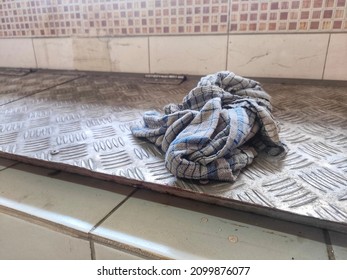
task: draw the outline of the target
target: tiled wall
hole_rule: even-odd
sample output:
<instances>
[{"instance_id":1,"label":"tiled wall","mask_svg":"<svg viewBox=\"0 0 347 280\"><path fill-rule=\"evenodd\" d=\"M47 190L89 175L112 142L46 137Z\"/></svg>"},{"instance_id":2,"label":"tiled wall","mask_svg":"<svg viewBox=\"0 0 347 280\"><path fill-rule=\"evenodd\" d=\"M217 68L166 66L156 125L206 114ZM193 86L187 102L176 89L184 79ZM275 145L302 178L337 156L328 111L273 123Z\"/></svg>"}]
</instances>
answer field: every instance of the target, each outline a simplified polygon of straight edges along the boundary
<instances>
[{"instance_id":1,"label":"tiled wall","mask_svg":"<svg viewBox=\"0 0 347 280\"><path fill-rule=\"evenodd\" d=\"M170 34L196 34L237 32L316 32L325 31L340 32L347 31L347 0L341 0L203 0L152 0L148 1L140 0L123 0L118 1L102 0L54 0L28 1L2 0L0 6L0 37L15 37L48 36L52 37L76 35L81 36L147 35Z\"/></svg>"},{"instance_id":2,"label":"tiled wall","mask_svg":"<svg viewBox=\"0 0 347 280\"><path fill-rule=\"evenodd\" d=\"M117 0L35 0L31 1L3 0L0 4L0 66L69 69L126 72L158 72L167 73L204 74L217 70L231 70L243 75L254 76L347 80L347 0L161 0Z\"/></svg>"}]
</instances>

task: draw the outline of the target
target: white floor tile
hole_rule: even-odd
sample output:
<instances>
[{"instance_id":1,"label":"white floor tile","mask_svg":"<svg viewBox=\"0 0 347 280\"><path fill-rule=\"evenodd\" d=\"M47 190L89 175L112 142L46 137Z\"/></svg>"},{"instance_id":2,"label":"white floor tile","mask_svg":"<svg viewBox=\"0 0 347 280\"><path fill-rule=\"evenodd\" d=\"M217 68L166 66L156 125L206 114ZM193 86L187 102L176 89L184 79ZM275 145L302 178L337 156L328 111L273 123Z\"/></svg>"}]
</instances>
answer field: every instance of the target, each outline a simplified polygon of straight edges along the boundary
<instances>
[{"instance_id":1,"label":"white floor tile","mask_svg":"<svg viewBox=\"0 0 347 280\"><path fill-rule=\"evenodd\" d=\"M9 168L0 172L0 205L15 209L22 212L35 216L85 232L89 232L93 227L97 223L130 194L134 189L118 185L110 182L106 182L68 173L61 173L52 177L54 170L19 164L12 168Z\"/></svg>"},{"instance_id":2,"label":"white floor tile","mask_svg":"<svg viewBox=\"0 0 347 280\"><path fill-rule=\"evenodd\" d=\"M147 191L141 190L136 193L92 233L98 236L110 239L151 252L156 255L178 259L197 259L201 258L212 259L327 259L326 247L322 230L246 213L224 208Z\"/></svg>"},{"instance_id":3,"label":"white floor tile","mask_svg":"<svg viewBox=\"0 0 347 280\"><path fill-rule=\"evenodd\" d=\"M112 248L96 243L94 243L95 253L95 259L100 260L140 260L141 258L137 256L128 253Z\"/></svg>"},{"instance_id":4,"label":"white floor tile","mask_svg":"<svg viewBox=\"0 0 347 280\"><path fill-rule=\"evenodd\" d=\"M89 243L88 241L72 237L17 218L0 213L0 226L1 230L0 239L0 259L13 259L11 260L20 259L52 260L67 259L91 259L91 253Z\"/></svg>"}]
</instances>

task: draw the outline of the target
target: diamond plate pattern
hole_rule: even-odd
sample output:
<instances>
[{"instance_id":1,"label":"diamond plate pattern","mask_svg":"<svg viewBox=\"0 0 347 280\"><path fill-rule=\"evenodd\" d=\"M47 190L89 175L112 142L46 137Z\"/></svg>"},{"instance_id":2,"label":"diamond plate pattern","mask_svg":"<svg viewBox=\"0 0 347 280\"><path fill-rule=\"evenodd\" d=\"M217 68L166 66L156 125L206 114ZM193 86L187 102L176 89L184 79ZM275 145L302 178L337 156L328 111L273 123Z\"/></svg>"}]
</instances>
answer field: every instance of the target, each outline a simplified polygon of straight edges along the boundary
<instances>
[{"instance_id":1,"label":"diamond plate pattern","mask_svg":"<svg viewBox=\"0 0 347 280\"><path fill-rule=\"evenodd\" d=\"M31 72L23 70L5 69L0 69L0 106L13 102L17 100L38 92L55 86L69 81L77 78L79 75L56 73L49 73L41 71L35 72Z\"/></svg>"},{"instance_id":2,"label":"diamond plate pattern","mask_svg":"<svg viewBox=\"0 0 347 280\"><path fill-rule=\"evenodd\" d=\"M131 124L141 124L143 112L149 110L162 110L163 106L169 103L178 103L197 84L197 79L191 78L182 83L152 83L143 77L138 76L107 74L91 74L77 79L67 75L47 72L29 74L18 77L0 76L2 103L0 107L0 155L6 157L124 183L245 210L347 232L347 91L345 86L294 84L263 83L264 88L273 96L274 113L280 125L280 135L290 150L285 158L275 158L260 154L251 165L244 169L235 183L203 182L179 180L166 170L164 163L164 154L154 145L132 136L130 129Z\"/></svg>"}]
</instances>

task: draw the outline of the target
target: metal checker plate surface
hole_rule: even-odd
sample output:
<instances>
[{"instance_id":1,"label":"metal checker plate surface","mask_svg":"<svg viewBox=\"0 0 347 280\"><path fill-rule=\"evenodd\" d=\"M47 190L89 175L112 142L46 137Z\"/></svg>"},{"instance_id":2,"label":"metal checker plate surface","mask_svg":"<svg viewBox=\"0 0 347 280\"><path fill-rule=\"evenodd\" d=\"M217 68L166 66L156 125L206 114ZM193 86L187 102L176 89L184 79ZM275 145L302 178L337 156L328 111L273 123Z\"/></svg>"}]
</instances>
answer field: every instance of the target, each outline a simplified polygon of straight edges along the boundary
<instances>
[{"instance_id":1,"label":"metal checker plate surface","mask_svg":"<svg viewBox=\"0 0 347 280\"><path fill-rule=\"evenodd\" d=\"M289 151L286 157L282 159L259 155L251 166L245 168L235 183L223 183L211 182L205 185L198 182L177 179L164 168L164 154L152 144L133 137L129 128L131 124L142 124L142 113L148 110L162 110L163 106L169 103L180 103L182 99L197 83L198 79L189 79L181 84L152 84L145 82L143 77L110 74L98 75L88 75L81 77L7 104L0 106L0 156L77 173L181 196L307 224L343 231L347 231L347 90L346 86L262 83L265 90L273 96L274 114L280 124L282 140L287 144ZM42 80L38 76L36 81L39 85Z\"/></svg>"},{"instance_id":2,"label":"metal checker plate surface","mask_svg":"<svg viewBox=\"0 0 347 280\"><path fill-rule=\"evenodd\" d=\"M69 81L77 78L77 75L69 74L56 73L40 71L32 73L24 70L20 71L21 70L15 71L15 69L0 69L0 106L10 103L30 95L55 86Z\"/></svg>"}]
</instances>

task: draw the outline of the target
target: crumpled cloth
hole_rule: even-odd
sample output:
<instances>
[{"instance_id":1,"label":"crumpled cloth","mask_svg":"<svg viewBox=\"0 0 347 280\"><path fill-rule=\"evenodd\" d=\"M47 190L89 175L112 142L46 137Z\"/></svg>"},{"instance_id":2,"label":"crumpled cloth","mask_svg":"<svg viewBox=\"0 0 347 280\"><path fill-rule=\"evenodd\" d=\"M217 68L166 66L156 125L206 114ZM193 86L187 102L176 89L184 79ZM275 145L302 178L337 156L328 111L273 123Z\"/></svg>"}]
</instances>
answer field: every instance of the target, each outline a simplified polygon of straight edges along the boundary
<instances>
[{"instance_id":1,"label":"crumpled cloth","mask_svg":"<svg viewBox=\"0 0 347 280\"><path fill-rule=\"evenodd\" d=\"M202 78L195 88L190 91L184 98L182 104L170 104L164 107L166 114L162 115L157 112L146 112L143 117L144 127L132 127L131 130L134 136L145 138L159 147L165 152L165 164L167 169L178 178L204 180L235 181L241 169L250 164L261 148L271 155L278 155L284 152L285 148L279 138L277 124L271 113L272 108L269 95L265 92L257 81L245 78L228 71L222 71Z\"/></svg>"}]
</instances>

